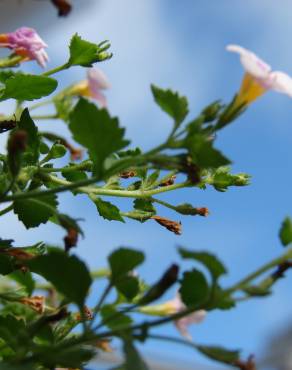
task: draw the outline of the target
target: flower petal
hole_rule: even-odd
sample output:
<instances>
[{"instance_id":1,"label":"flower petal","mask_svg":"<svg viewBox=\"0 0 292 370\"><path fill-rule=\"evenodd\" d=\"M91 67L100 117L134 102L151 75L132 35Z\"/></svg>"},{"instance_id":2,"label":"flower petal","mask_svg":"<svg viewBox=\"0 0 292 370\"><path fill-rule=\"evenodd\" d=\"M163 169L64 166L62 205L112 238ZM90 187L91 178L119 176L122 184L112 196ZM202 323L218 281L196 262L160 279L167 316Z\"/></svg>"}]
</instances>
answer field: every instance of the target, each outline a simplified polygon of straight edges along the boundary
<instances>
[{"instance_id":1,"label":"flower petal","mask_svg":"<svg viewBox=\"0 0 292 370\"><path fill-rule=\"evenodd\" d=\"M255 54L252 52L238 45L228 45L226 48L228 51L238 53L240 56L240 60L244 68L248 73L254 77L259 79L263 79L263 80L269 77L269 74L272 68Z\"/></svg>"},{"instance_id":2,"label":"flower petal","mask_svg":"<svg viewBox=\"0 0 292 370\"><path fill-rule=\"evenodd\" d=\"M202 322L205 318L207 313L205 310L198 310L193 313L175 321L175 324L182 336L189 340L193 340L189 332L188 331L188 326L195 323L197 324Z\"/></svg>"},{"instance_id":3,"label":"flower petal","mask_svg":"<svg viewBox=\"0 0 292 370\"><path fill-rule=\"evenodd\" d=\"M278 92L283 93L291 97L292 97L292 78L287 74L283 72L279 71L275 71L270 74L271 78L270 88Z\"/></svg>"},{"instance_id":4,"label":"flower petal","mask_svg":"<svg viewBox=\"0 0 292 370\"><path fill-rule=\"evenodd\" d=\"M99 69L95 68L92 68L87 71L88 78L90 88L97 90L96 89L100 90L101 89L106 89L110 88L110 84L105 74Z\"/></svg>"}]
</instances>

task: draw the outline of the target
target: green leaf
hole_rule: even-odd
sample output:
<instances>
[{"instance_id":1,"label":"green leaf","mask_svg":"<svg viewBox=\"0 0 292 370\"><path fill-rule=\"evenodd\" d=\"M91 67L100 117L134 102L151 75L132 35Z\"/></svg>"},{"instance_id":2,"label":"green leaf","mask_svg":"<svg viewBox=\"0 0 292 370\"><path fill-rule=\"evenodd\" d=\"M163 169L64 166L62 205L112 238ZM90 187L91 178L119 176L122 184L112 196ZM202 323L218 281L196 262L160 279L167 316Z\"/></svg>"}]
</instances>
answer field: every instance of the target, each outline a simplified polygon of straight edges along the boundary
<instances>
[{"instance_id":1,"label":"green leaf","mask_svg":"<svg viewBox=\"0 0 292 370\"><path fill-rule=\"evenodd\" d=\"M19 320L15 318L15 317L11 315L8 315L4 317L0 315L0 338L4 340L11 348L17 351L19 348L19 344L20 339L19 336L24 333L23 332L25 328L25 325L23 320Z\"/></svg>"},{"instance_id":2,"label":"green leaf","mask_svg":"<svg viewBox=\"0 0 292 370\"><path fill-rule=\"evenodd\" d=\"M27 134L27 143L25 151L23 154L23 165L33 165L37 164L39 158L40 140L38 134L38 130L36 126L30 116L28 109L26 107L22 113L20 120L18 123L18 128L26 132Z\"/></svg>"},{"instance_id":3,"label":"green leaf","mask_svg":"<svg viewBox=\"0 0 292 370\"><path fill-rule=\"evenodd\" d=\"M15 265L12 257L8 255L0 254L0 274L3 275L7 275L14 271L15 267Z\"/></svg>"},{"instance_id":4,"label":"green leaf","mask_svg":"<svg viewBox=\"0 0 292 370\"><path fill-rule=\"evenodd\" d=\"M112 274L112 281L116 281L125 275L133 270L144 261L144 253L135 250L124 248L120 248L110 254L108 258Z\"/></svg>"},{"instance_id":5,"label":"green leaf","mask_svg":"<svg viewBox=\"0 0 292 370\"><path fill-rule=\"evenodd\" d=\"M271 290L268 289L270 288L258 286L247 286L242 290L250 296L259 297L267 296L271 294L272 293Z\"/></svg>"},{"instance_id":6,"label":"green leaf","mask_svg":"<svg viewBox=\"0 0 292 370\"><path fill-rule=\"evenodd\" d=\"M101 311L100 311L103 321L109 328L113 330L117 330L122 328L129 327L132 323L132 319L128 316L122 313L119 313L113 305L104 305L101 309Z\"/></svg>"},{"instance_id":7,"label":"green leaf","mask_svg":"<svg viewBox=\"0 0 292 370\"><path fill-rule=\"evenodd\" d=\"M291 218L287 217L286 217L283 222L280 230L279 235L282 245L285 246L289 245L292 241L292 222Z\"/></svg>"},{"instance_id":8,"label":"green leaf","mask_svg":"<svg viewBox=\"0 0 292 370\"><path fill-rule=\"evenodd\" d=\"M44 345L33 348L36 354L38 359L45 367L54 368L58 365L64 367L68 368L83 367L82 365L86 363L92 359L95 355L95 351L88 348L84 348L80 346L70 346L58 347L57 345L53 346L47 346Z\"/></svg>"},{"instance_id":9,"label":"green leaf","mask_svg":"<svg viewBox=\"0 0 292 370\"><path fill-rule=\"evenodd\" d=\"M105 201L104 202L101 198L97 198L93 200L97 208L99 215L105 219L110 220L114 220L118 221L125 222L120 213L119 208L112 204L112 203Z\"/></svg>"},{"instance_id":10,"label":"green leaf","mask_svg":"<svg viewBox=\"0 0 292 370\"><path fill-rule=\"evenodd\" d=\"M125 363L122 367L123 370L148 370L149 368L141 357L134 345L133 341L125 337L124 342L123 349L125 356Z\"/></svg>"},{"instance_id":11,"label":"green leaf","mask_svg":"<svg viewBox=\"0 0 292 370\"><path fill-rule=\"evenodd\" d=\"M54 285L56 289L71 301L75 303L79 306L83 306L86 297L91 283L91 276L85 264L75 256L68 256L65 252L50 251L49 254L37 257L27 263L31 271L36 273L42 276Z\"/></svg>"},{"instance_id":12,"label":"green leaf","mask_svg":"<svg viewBox=\"0 0 292 370\"><path fill-rule=\"evenodd\" d=\"M183 302L188 306L193 305L199 305L203 303L208 299L210 291L208 285L207 281L203 274L199 271L195 269L184 273L181 283L181 287L179 291Z\"/></svg>"},{"instance_id":13,"label":"green leaf","mask_svg":"<svg viewBox=\"0 0 292 370\"><path fill-rule=\"evenodd\" d=\"M68 63L69 66L77 65L87 67L92 67L93 63L99 61L99 54L98 56L99 49L98 45L89 42L84 40L76 33L72 38L69 46L70 52L70 57Z\"/></svg>"},{"instance_id":14,"label":"green leaf","mask_svg":"<svg viewBox=\"0 0 292 370\"><path fill-rule=\"evenodd\" d=\"M65 146L61 144L55 143L51 148L47 156L46 160L61 158L66 154L67 150Z\"/></svg>"},{"instance_id":15,"label":"green leaf","mask_svg":"<svg viewBox=\"0 0 292 370\"><path fill-rule=\"evenodd\" d=\"M18 73L8 78L5 82L5 88L0 99L0 101L6 100L12 98L17 100L26 101L30 101L35 99L39 99L49 95L56 89L58 84L56 80L52 78L44 76L31 75L27 74Z\"/></svg>"},{"instance_id":16,"label":"green leaf","mask_svg":"<svg viewBox=\"0 0 292 370\"><path fill-rule=\"evenodd\" d=\"M156 211L151 201L147 199L139 199L139 198L134 200L134 208L137 210L141 210L147 212L156 213Z\"/></svg>"},{"instance_id":17,"label":"green leaf","mask_svg":"<svg viewBox=\"0 0 292 370\"><path fill-rule=\"evenodd\" d=\"M229 186L244 186L248 185L250 180L250 176L244 173L235 174L230 174L229 171L229 167L222 167L217 169L214 173L212 177L213 177L211 183L217 191L221 191L222 192L226 191Z\"/></svg>"},{"instance_id":18,"label":"green leaf","mask_svg":"<svg viewBox=\"0 0 292 370\"><path fill-rule=\"evenodd\" d=\"M179 96L179 94L170 90L164 90L153 85L151 87L152 91L155 101L160 107L160 108L174 119L176 125L179 125L185 118L188 113L188 103L187 98L183 96Z\"/></svg>"},{"instance_id":19,"label":"green leaf","mask_svg":"<svg viewBox=\"0 0 292 370\"><path fill-rule=\"evenodd\" d=\"M148 189L152 187L156 182L159 177L161 171L157 170L153 172L152 173L152 174L146 178L143 182L143 189Z\"/></svg>"},{"instance_id":20,"label":"green leaf","mask_svg":"<svg viewBox=\"0 0 292 370\"><path fill-rule=\"evenodd\" d=\"M217 257L212 254L205 252L190 251L186 249L182 248L179 248L179 253L183 259L193 259L203 264L210 272L213 278L213 279L217 280L220 276L225 274L228 272L227 271L225 267Z\"/></svg>"},{"instance_id":21,"label":"green leaf","mask_svg":"<svg viewBox=\"0 0 292 370\"><path fill-rule=\"evenodd\" d=\"M76 141L88 149L90 157L94 163L95 167L95 173L101 175L103 168L103 163L108 156L128 145L128 141L124 139L124 129L119 127L118 119L110 117L108 111L104 109L99 109L93 104L83 99L80 99L70 117L70 122L69 127Z\"/></svg>"},{"instance_id":22,"label":"green leaf","mask_svg":"<svg viewBox=\"0 0 292 370\"><path fill-rule=\"evenodd\" d=\"M139 292L139 281L136 277L132 276L125 276L125 277L115 283L115 285L118 291L124 295L128 300L131 300L136 297Z\"/></svg>"},{"instance_id":23,"label":"green leaf","mask_svg":"<svg viewBox=\"0 0 292 370\"><path fill-rule=\"evenodd\" d=\"M199 345L201 346L197 346L197 350L209 358L223 363L230 364L234 364L235 361L239 360L240 351L238 350L228 350L222 347L216 346L205 346Z\"/></svg>"},{"instance_id":24,"label":"green leaf","mask_svg":"<svg viewBox=\"0 0 292 370\"><path fill-rule=\"evenodd\" d=\"M201 135L192 135L186 139L186 146L188 147L190 154L197 165L202 168L216 168L230 164L230 160L225 157L219 150L213 148L212 143L209 139Z\"/></svg>"},{"instance_id":25,"label":"green leaf","mask_svg":"<svg viewBox=\"0 0 292 370\"><path fill-rule=\"evenodd\" d=\"M28 271L24 271L18 270L13 272L6 277L8 277L24 287L26 291L26 293L30 296L34 290L35 288L35 282L33 279L32 274Z\"/></svg>"},{"instance_id":26,"label":"green leaf","mask_svg":"<svg viewBox=\"0 0 292 370\"><path fill-rule=\"evenodd\" d=\"M14 201L13 206L14 213L18 216L19 220L22 221L26 228L31 228L39 226L42 223L46 223L52 215L54 215L56 211L56 208L58 204L56 195L52 194L48 194L39 198L31 198L19 200Z\"/></svg>"}]
</instances>

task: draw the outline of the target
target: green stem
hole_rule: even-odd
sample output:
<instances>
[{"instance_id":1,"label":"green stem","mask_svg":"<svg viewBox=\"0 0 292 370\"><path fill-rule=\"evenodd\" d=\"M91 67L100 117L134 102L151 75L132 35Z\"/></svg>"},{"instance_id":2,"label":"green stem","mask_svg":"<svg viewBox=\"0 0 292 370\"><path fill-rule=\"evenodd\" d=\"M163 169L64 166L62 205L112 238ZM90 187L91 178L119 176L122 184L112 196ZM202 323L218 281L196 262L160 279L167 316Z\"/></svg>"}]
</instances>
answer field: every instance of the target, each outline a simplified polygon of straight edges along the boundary
<instances>
[{"instance_id":1,"label":"green stem","mask_svg":"<svg viewBox=\"0 0 292 370\"><path fill-rule=\"evenodd\" d=\"M29 107L29 111L31 111L40 107L42 107L50 104L53 103L52 99L47 99L49 100L45 100L34 104Z\"/></svg>"},{"instance_id":2,"label":"green stem","mask_svg":"<svg viewBox=\"0 0 292 370\"><path fill-rule=\"evenodd\" d=\"M176 211L177 207L170 204L166 202L156 198L151 197L153 198L150 198L150 200L154 202L164 206L175 211Z\"/></svg>"},{"instance_id":3,"label":"green stem","mask_svg":"<svg viewBox=\"0 0 292 370\"><path fill-rule=\"evenodd\" d=\"M227 292L231 293L237 290L241 290L242 289L251 282L269 270L292 258L292 249L291 247L286 253L281 256L276 258L264 265L254 272L250 274L245 278L239 281L239 282L227 289Z\"/></svg>"},{"instance_id":4,"label":"green stem","mask_svg":"<svg viewBox=\"0 0 292 370\"><path fill-rule=\"evenodd\" d=\"M155 189L149 190L122 190L110 189L94 187L77 187L83 192L92 195L92 194L96 195L111 196L119 197L138 198L148 198L153 195L174 190L176 189L183 188L189 186L189 182L182 182L184 183L179 183ZM46 175L47 180L56 184L65 186L69 186L75 184L65 180L52 175Z\"/></svg>"},{"instance_id":5,"label":"green stem","mask_svg":"<svg viewBox=\"0 0 292 370\"><path fill-rule=\"evenodd\" d=\"M6 58L1 58L0 61L0 68L6 68L11 67L18 66L18 65L23 59L23 57L18 55L12 54L12 55Z\"/></svg>"},{"instance_id":6,"label":"green stem","mask_svg":"<svg viewBox=\"0 0 292 370\"><path fill-rule=\"evenodd\" d=\"M49 115L37 115L30 117L34 120L44 120L57 119L59 118L58 114L53 114Z\"/></svg>"},{"instance_id":7,"label":"green stem","mask_svg":"<svg viewBox=\"0 0 292 370\"><path fill-rule=\"evenodd\" d=\"M0 212L0 216L2 216L9 212L13 210L13 204L9 206L6 208L1 210Z\"/></svg>"},{"instance_id":8,"label":"green stem","mask_svg":"<svg viewBox=\"0 0 292 370\"><path fill-rule=\"evenodd\" d=\"M71 66L67 63L64 64L58 67L52 69L46 72L42 73L43 76L49 76L56 73L60 72L60 71L68 69Z\"/></svg>"}]
</instances>

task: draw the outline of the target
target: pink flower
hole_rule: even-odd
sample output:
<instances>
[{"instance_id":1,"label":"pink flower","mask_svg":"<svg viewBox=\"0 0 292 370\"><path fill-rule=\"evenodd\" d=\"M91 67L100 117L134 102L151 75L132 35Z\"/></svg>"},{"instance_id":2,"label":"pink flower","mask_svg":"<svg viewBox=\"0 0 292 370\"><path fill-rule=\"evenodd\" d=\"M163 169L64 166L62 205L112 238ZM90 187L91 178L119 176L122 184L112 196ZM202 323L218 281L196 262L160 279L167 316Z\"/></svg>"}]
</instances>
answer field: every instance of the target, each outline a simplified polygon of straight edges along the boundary
<instances>
[{"instance_id":1,"label":"pink flower","mask_svg":"<svg viewBox=\"0 0 292 370\"><path fill-rule=\"evenodd\" d=\"M188 331L188 327L192 324L196 324L200 323L205 319L207 312L204 310L198 310L179 319L175 321L175 325L178 330L181 334L183 336L188 340L192 340L192 338L189 332ZM177 294L175 298L172 300L167 302L168 304L173 306L173 313L177 313L186 310L187 307L185 305L182 301L179 294Z\"/></svg>"},{"instance_id":2,"label":"pink flower","mask_svg":"<svg viewBox=\"0 0 292 370\"><path fill-rule=\"evenodd\" d=\"M87 79L79 82L71 87L67 92L68 94L73 95L77 95L91 98L95 100L99 103L101 107L105 107L107 104L106 98L102 91L111 87L106 76L100 69L92 68L87 71Z\"/></svg>"},{"instance_id":3,"label":"pink flower","mask_svg":"<svg viewBox=\"0 0 292 370\"><path fill-rule=\"evenodd\" d=\"M25 27L22 27L11 33L1 34L0 37L0 47L6 47L14 50L16 54L23 56L24 60L36 60L40 66L45 67L48 60L48 56L44 49L47 45L40 37L34 29Z\"/></svg>"},{"instance_id":4,"label":"pink flower","mask_svg":"<svg viewBox=\"0 0 292 370\"><path fill-rule=\"evenodd\" d=\"M141 307L139 310L139 312L150 315L161 316L166 316L175 314L181 312L185 311L187 308L181 299L181 298L178 292L173 299L157 305ZM207 312L204 310L197 310L181 318L176 320L174 323L176 327L182 336L189 340L193 339L188 331L188 327L192 324L196 323L196 324L200 323L205 319Z\"/></svg>"},{"instance_id":5,"label":"pink flower","mask_svg":"<svg viewBox=\"0 0 292 370\"><path fill-rule=\"evenodd\" d=\"M228 45L226 49L229 51L234 52L239 54L241 62L245 71L245 73L241 87L237 97L237 104L249 104L268 90L274 90L292 97L292 78L284 72L278 71L272 71L271 67L256 55L252 52L238 45Z\"/></svg>"}]
</instances>

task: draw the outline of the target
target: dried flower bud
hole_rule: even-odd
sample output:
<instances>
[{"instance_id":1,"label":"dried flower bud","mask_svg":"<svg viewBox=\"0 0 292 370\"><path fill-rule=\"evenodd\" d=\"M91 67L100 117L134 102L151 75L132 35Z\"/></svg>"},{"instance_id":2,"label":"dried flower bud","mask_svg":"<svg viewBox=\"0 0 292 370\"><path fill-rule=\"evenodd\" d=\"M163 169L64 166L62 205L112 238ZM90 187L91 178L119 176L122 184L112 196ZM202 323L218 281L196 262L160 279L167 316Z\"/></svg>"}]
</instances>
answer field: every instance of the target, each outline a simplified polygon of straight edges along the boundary
<instances>
[{"instance_id":1,"label":"dried flower bud","mask_svg":"<svg viewBox=\"0 0 292 370\"><path fill-rule=\"evenodd\" d=\"M110 345L110 340L104 339L102 340L97 341L95 345L96 345L97 348L102 350L104 352L108 353L112 353L113 351L112 347Z\"/></svg>"},{"instance_id":2,"label":"dried flower bud","mask_svg":"<svg viewBox=\"0 0 292 370\"><path fill-rule=\"evenodd\" d=\"M51 0L51 1L53 4L58 10L58 15L61 16L66 16L71 12L72 8L72 6L68 0Z\"/></svg>"},{"instance_id":3,"label":"dried flower bud","mask_svg":"<svg viewBox=\"0 0 292 370\"><path fill-rule=\"evenodd\" d=\"M164 181L159 184L160 187L164 187L166 186L173 185L175 181L176 177L177 176L173 175L171 177Z\"/></svg>"},{"instance_id":4,"label":"dried flower bud","mask_svg":"<svg viewBox=\"0 0 292 370\"><path fill-rule=\"evenodd\" d=\"M19 302L23 304L28 306L34 310L38 313L41 314L44 312L44 308L45 298L44 296L34 296L32 297L25 297L20 299Z\"/></svg>"},{"instance_id":5,"label":"dried flower bud","mask_svg":"<svg viewBox=\"0 0 292 370\"><path fill-rule=\"evenodd\" d=\"M120 177L124 179L126 179L136 176L136 172L135 171L131 171L131 170L129 171L125 171L119 174Z\"/></svg>"},{"instance_id":6,"label":"dried flower bud","mask_svg":"<svg viewBox=\"0 0 292 370\"><path fill-rule=\"evenodd\" d=\"M78 237L78 232L77 230L73 228L69 228L67 231L67 235L64 237L65 249L66 252L70 250L71 248L76 246L77 245Z\"/></svg>"},{"instance_id":7,"label":"dried flower bud","mask_svg":"<svg viewBox=\"0 0 292 370\"><path fill-rule=\"evenodd\" d=\"M10 155L11 155L15 154L19 152L23 152L26 148L27 144L27 138L28 140L27 133L27 132L23 130L16 130L11 136L8 143L8 151Z\"/></svg>"},{"instance_id":8,"label":"dried flower bud","mask_svg":"<svg viewBox=\"0 0 292 370\"><path fill-rule=\"evenodd\" d=\"M234 363L235 366L239 368L237 369L244 370L256 370L256 365L254 360L254 356L252 355L250 356L249 357L247 361L245 361L239 360Z\"/></svg>"},{"instance_id":9,"label":"dried flower bud","mask_svg":"<svg viewBox=\"0 0 292 370\"><path fill-rule=\"evenodd\" d=\"M84 306L83 311L83 315L85 316L83 316L79 313L77 313L75 317L77 321L82 321L83 319L88 320L92 320L93 318L93 314L91 310L86 306Z\"/></svg>"},{"instance_id":10,"label":"dried flower bud","mask_svg":"<svg viewBox=\"0 0 292 370\"><path fill-rule=\"evenodd\" d=\"M10 256L14 257L19 260L23 261L25 260L29 260L35 257L34 256L32 253L29 253L20 248L9 248L7 249L1 250L0 252Z\"/></svg>"},{"instance_id":11,"label":"dried flower bud","mask_svg":"<svg viewBox=\"0 0 292 370\"><path fill-rule=\"evenodd\" d=\"M199 207L201 208L196 208L198 216L199 215L205 217L209 215L209 209L206 207Z\"/></svg>"},{"instance_id":12,"label":"dried flower bud","mask_svg":"<svg viewBox=\"0 0 292 370\"><path fill-rule=\"evenodd\" d=\"M179 222L173 221L163 217L157 216L152 216L151 218L155 220L157 222L162 226L166 228L177 235L181 235L181 223Z\"/></svg>"},{"instance_id":13,"label":"dried flower bud","mask_svg":"<svg viewBox=\"0 0 292 370\"><path fill-rule=\"evenodd\" d=\"M143 305L148 304L159 298L177 281L179 269L178 265L174 264L173 263L166 271L158 282L152 286L148 292L144 295L139 302L140 305Z\"/></svg>"}]
</instances>

